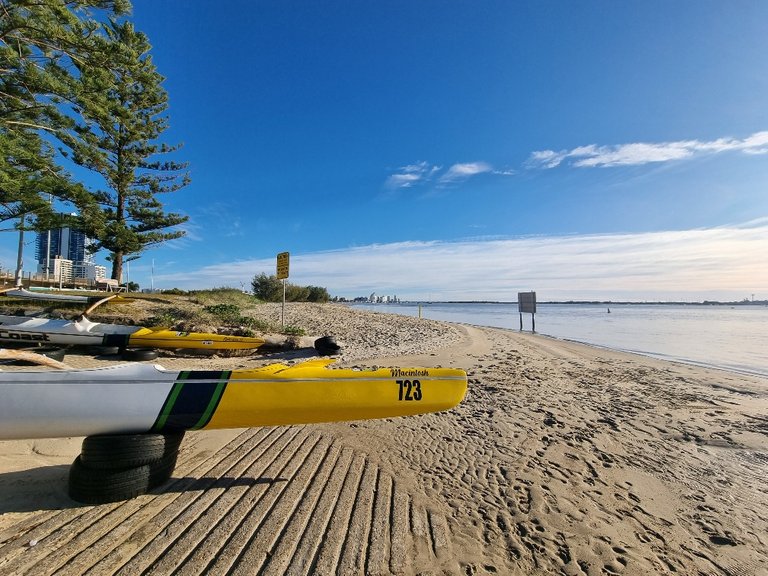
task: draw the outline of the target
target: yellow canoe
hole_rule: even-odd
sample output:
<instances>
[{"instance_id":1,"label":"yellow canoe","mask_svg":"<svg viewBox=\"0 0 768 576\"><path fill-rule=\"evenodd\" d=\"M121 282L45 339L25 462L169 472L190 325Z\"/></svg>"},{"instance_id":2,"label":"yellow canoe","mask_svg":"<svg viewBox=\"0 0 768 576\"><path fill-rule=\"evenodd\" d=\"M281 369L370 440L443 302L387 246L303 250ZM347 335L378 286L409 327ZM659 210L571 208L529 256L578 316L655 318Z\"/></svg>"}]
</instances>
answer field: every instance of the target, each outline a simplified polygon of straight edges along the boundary
<instances>
[{"instance_id":1,"label":"yellow canoe","mask_svg":"<svg viewBox=\"0 0 768 576\"><path fill-rule=\"evenodd\" d=\"M154 329L142 327L128 335L128 341L127 346L134 347L163 348L203 349L212 350L237 350L256 349L265 344L265 340L257 337L236 336L210 333L182 332L165 329ZM115 339L113 335L110 343L113 343Z\"/></svg>"},{"instance_id":2,"label":"yellow canoe","mask_svg":"<svg viewBox=\"0 0 768 576\"><path fill-rule=\"evenodd\" d=\"M461 402L467 390L467 376L463 370L450 368L382 368L374 370L329 369L330 359L318 359L295 365L274 364L261 368L229 371L215 370L172 371L155 365L138 363L86 370L0 372L0 439L87 436L101 434L125 434L280 425L396 417L447 410Z\"/></svg>"}]
</instances>

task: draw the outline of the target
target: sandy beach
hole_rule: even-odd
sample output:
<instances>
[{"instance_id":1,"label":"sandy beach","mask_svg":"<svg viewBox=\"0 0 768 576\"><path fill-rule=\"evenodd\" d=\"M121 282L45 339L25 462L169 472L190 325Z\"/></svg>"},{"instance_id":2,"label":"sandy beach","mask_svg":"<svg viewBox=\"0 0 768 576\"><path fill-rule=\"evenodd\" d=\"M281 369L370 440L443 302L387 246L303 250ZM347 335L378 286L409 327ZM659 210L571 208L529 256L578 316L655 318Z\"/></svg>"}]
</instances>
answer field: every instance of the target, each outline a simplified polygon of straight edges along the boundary
<instances>
[{"instance_id":1,"label":"sandy beach","mask_svg":"<svg viewBox=\"0 0 768 576\"><path fill-rule=\"evenodd\" d=\"M468 371L469 391L461 406L444 413L376 421L187 433L172 480L150 494L112 505L84 506L67 497L67 469L79 452L82 438L0 441L0 575L14 574L312 574L369 575L682 574L760 575L768 573L768 379L645 358L524 333L358 311L339 305L292 304L287 307L288 322L317 335L333 334L341 345L340 366L451 366ZM162 356L155 362L169 368L240 368L301 359L311 353L294 352L231 358ZM106 365L113 360L68 355L64 361L76 367ZM263 316L273 321L280 316L279 305L264 305Z\"/></svg>"}]
</instances>

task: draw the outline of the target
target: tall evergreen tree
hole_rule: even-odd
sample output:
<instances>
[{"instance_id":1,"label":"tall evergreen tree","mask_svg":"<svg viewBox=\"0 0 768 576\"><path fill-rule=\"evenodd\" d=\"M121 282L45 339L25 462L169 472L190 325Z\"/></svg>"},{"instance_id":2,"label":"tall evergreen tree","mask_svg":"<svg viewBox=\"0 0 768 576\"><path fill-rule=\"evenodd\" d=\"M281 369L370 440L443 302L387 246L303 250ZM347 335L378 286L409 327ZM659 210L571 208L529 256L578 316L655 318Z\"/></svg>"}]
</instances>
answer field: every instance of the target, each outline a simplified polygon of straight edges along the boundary
<instances>
[{"instance_id":1,"label":"tall evergreen tree","mask_svg":"<svg viewBox=\"0 0 768 576\"><path fill-rule=\"evenodd\" d=\"M113 20L104 27L103 50L111 52L111 64L109 68L82 63L78 65L80 75L75 108L81 120L66 140L75 162L100 174L105 181L105 188L94 193L106 217L105 231L97 237L96 249L104 248L111 252L112 278L121 281L123 261L136 257L149 246L184 236L184 231L174 228L186 221L188 217L164 211L158 195L178 190L190 182L185 164L156 158L176 151L177 147L160 143L159 138L168 126L168 119L164 114L168 106L168 97L161 84L164 79L157 71L149 54L151 47L145 35L135 30L130 22L119 23Z\"/></svg>"},{"instance_id":2,"label":"tall evergreen tree","mask_svg":"<svg viewBox=\"0 0 768 576\"><path fill-rule=\"evenodd\" d=\"M125 13L131 8L128 0L0 0L0 222L31 214L38 217L38 225L44 225L53 212L52 204L44 196L74 203L85 215L95 216L93 197L80 185L72 182L68 174L56 164L51 146L47 140L40 137L41 132L54 138L74 123L62 112L59 104L70 99L76 80L73 76L75 62L107 65L106 56L93 40L99 24L91 18L93 9L116 15Z\"/></svg>"}]
</instances>

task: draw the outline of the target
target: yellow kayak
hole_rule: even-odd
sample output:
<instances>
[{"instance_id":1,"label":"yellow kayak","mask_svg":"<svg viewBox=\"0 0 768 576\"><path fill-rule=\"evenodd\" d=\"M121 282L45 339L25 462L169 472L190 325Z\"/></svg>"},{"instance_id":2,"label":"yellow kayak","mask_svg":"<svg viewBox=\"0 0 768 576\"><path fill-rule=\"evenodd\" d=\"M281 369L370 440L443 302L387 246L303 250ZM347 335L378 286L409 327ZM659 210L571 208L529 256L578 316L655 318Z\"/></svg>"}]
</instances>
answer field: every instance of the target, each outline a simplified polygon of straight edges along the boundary
<instances>
[{"instance_id":1,"label":"yellow kayak","mask_svg":"<svg viewBox=\"0 0 768 576\"><path fill-rule=\"evenodd\" d=\"M382 368L374 370L329 369L330 359L318 359L295 365L273 364L262 368L226 371L216 370L168 371L159 366L138 363L88 370L0 372L0 439L61 437L112 434L166 433L188 430L234 428L396 417L447 410L461 402L467 390L467 376L463 370L450 368Z\"/></svg>"},{"instance_id":2,"label":"yellow kayak","mask_svg":"<svg viewBox=\"0 0 768 576\"><path fill-rule=\"evenodd\" d=\"M265 340L257 337L236 336L210 333L182 332L165 329L154 329L143 327L127 335L127 346L132 347L165 348L201 349L212 350L235 350L256 349L265 344ZM113 334L110 344L119 345L114 342L115 338Z\"/></svg>"}]
</instances>

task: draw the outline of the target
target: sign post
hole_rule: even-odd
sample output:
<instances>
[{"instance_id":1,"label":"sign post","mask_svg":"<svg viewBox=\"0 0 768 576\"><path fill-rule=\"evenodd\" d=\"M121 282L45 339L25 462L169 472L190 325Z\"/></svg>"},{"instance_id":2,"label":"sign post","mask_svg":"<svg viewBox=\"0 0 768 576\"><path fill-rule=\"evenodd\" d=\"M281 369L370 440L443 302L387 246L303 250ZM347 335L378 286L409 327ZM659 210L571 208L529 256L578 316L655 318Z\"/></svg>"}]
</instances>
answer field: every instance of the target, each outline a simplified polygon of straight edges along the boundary
<instances>
[{"instance_id":1,"label":"sign post","mask_svg":"<svg viewBox=\"0 0 768 576\"><path fill-rule=\"evenodd\" d=\"M533 291L529 292L518 292L518 302L520 318L520 330L523 331L523 313L531 313L532 317L532 332L535 332L536 295L536 292Z\"/></svg>"},{"instance_id":2,"label":"sign post","mask_svg":"<svg viewBox=\"0 0 768 576\"><path fill-rule=\"evenodd\" d=\"M278 279L283 281L283 295L281 320L283 328L285 327L285 310L286 288L286 280L289 276L289 263L290 257L289 252L282 252L277 254L276 270Z\"/></svg>"}]
</instances>

